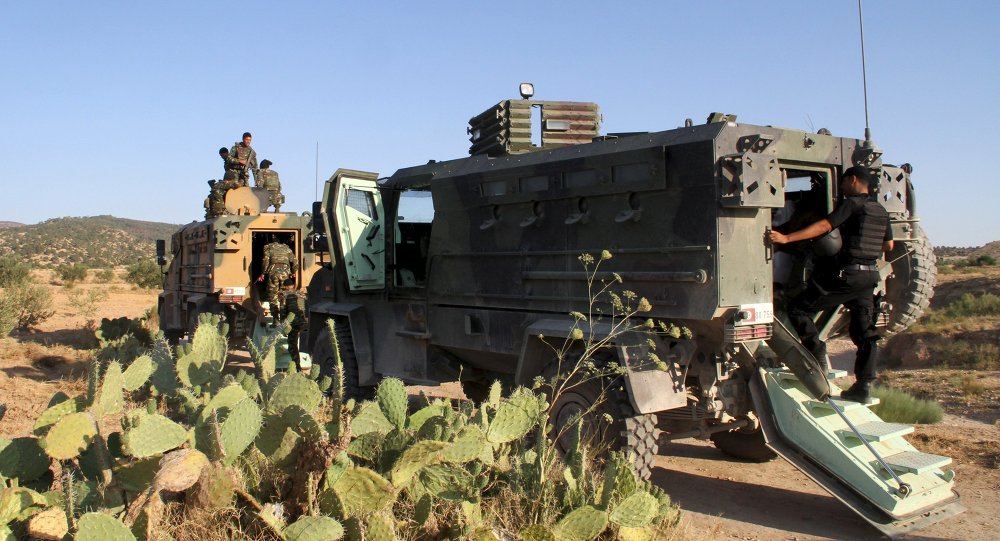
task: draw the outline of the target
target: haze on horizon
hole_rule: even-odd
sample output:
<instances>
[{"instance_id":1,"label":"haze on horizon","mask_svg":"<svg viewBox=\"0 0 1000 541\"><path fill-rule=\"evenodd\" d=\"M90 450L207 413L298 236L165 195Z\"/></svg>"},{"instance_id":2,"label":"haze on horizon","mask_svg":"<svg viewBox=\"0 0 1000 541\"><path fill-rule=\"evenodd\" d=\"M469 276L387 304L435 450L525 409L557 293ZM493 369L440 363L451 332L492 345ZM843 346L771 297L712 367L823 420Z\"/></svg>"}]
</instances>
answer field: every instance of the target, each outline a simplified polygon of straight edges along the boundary
<instances>
[{"instance_id":1,"label":"haze on horizon","mask_svg":"<svg viewBox=\"0 0 1000 541\"><path fill-rule=\"evenodd\" d=\"M593 101L602 105L603 132L658 131L681 126L687 117L701 123L712 110L738 114L739 120L863 138L864 120L857 5L853 0L809 4L790 0L760 3L704 2L509 2L501 6L448 0L434 3L248 2L223 5L189 2L149 4L119 1L95 4L64 1L7 4L0 56L6 77L0 95L5 110L0 128L0 155L7 198L0 220L33 223L60 216L109 215L160 222L183 223L202 218L208 180L222 176L217 148L232 145L244 131L252 132L259 157L273 160L287 198L282 210L308 211L321 183L338 167L375 171L384 177L403 167L468 155L467 119L503 99L517 97L517 83L533 81L538 99ZM981 172L996 154L991 131L1000 82L994 26L1000 7L995 2L922 3L893 0L864 4L870 126L887 163L912 163L922 224L935 245L982 245L1000 237L1000 189L991 174Z\"/></svg>"}]
</instances>

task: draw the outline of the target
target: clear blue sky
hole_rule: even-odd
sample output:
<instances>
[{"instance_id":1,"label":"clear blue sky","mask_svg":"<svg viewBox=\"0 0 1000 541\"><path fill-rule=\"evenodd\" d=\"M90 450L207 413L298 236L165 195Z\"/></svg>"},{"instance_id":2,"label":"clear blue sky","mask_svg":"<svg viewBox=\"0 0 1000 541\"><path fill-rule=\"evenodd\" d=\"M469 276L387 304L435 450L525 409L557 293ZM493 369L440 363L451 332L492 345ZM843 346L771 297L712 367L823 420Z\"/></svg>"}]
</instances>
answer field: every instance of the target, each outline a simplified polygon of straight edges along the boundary
<instances>
[{"instance_id":1,"label":"clear blue sky","mask_svg":"<svg viewBox=\"0 0 1000 541\"><path fill-rule=\"evenodd\" d=\"M467 0L430 2L4 2L0 38L0 160L5 199L0 219L32 224L52 217L106 215L179 223L202 218L207 179L220 177L219 146L231 146L243 131L252 131L259 157L272 159L283 180L288 210L308 211L313 200L317 141L321 182L338 167L375 171L385 176L402 167L467 155L466 120L502 99L515 97L518 82L533 81L537 98L594 101L601 104L606 132L657 131L676 127L689 117L700 123L712 110L738 114L741 121L808 129L828 128L836 135L863 137L864 121L856 1L828 1L472 2ZM1000 2L867 1L864 5L871 127L888 163L913 163L923 225L937 245L978 245L1000 238L1000 179L996 173L1000 79L1000 41L995 38Z\"/></svg>"}]
</instances>

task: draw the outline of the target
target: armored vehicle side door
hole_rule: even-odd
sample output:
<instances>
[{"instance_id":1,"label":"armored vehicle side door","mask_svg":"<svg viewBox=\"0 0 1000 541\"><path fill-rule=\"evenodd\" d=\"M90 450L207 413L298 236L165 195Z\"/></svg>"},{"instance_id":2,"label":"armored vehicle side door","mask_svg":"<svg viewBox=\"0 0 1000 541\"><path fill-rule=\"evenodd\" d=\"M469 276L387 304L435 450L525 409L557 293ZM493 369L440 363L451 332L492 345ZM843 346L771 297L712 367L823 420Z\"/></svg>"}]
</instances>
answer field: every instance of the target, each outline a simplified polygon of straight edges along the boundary
<instances>
[{"instance_id":1,"label":"armored vehicle side door","mask_svg":"<svg viewBox=\"0 0 1000 541\"><path fill-rule=\"evenodd\" d=\"M337 236L340 251L343 258L349 290L355 292L385 289L385 214L381 198L375 182L377 174L352 170L338 169L328 189L335 189L331 208L324 218L334 215L335 224L326 224L328 230Z\"/></svg>"}]
</instances>

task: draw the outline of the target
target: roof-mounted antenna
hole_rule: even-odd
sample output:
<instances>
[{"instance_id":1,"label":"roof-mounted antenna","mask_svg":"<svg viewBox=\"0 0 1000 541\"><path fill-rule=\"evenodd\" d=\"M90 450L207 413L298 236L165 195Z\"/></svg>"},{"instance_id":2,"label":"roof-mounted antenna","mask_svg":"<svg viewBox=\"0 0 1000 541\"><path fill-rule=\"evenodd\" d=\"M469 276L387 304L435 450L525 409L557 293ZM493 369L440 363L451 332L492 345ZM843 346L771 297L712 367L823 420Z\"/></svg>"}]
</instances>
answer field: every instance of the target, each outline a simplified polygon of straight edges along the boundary
<instances>
[{"instance_id":1,"label":"roof-mounted antenna","mask_svg":"<svg viewBox=\"0 0 1000 541\"><path fill-rule=\"evenodd\" d=\"M858 0L859 25L860 29L861 47L861 52L863 79L864 104L865 118L865 146L870 147L872 143L870 126L869 122L868 105L867 88L866 67L864 41L863 18L862 9L862 0Z\"/></svg>"}]
</instances>

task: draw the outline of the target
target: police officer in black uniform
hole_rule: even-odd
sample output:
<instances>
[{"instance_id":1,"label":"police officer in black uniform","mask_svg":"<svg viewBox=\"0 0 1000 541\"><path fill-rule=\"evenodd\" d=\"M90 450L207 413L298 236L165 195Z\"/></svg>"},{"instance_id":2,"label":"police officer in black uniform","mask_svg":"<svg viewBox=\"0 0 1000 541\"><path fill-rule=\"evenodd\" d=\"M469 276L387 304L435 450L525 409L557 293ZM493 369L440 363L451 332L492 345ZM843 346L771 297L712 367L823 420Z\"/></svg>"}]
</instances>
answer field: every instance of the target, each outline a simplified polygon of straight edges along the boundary
<instances>
[{"instance_id":1,"label":"police officer in black uniform","mask_svg":"<svg viewBox=\"0 0 1000 541\"><path fill-rule=\"evenodd\" d=\"M892 251L893 243L888 213L869 193L873 180L869 171L862 167L851 167L843 172L840 191L845 197L830 215L804 228L786 235L776 231L769 233L769 239L776 245L817 238L839 227L844 243L832 266L817 268L806 290L793 300L789 309L789 317L804 344L820 362L826 357L826 344L817 338L819 333L813 319L817 312L843 305L850 310L849 335L858 349L854 371L857 381L841 394L842 398L861 402L868 401L872 384L876 379L878 335L875 328L874 288L879 281L879 274L876 262L882 252Z\"/></svg>"}]
</instances>

